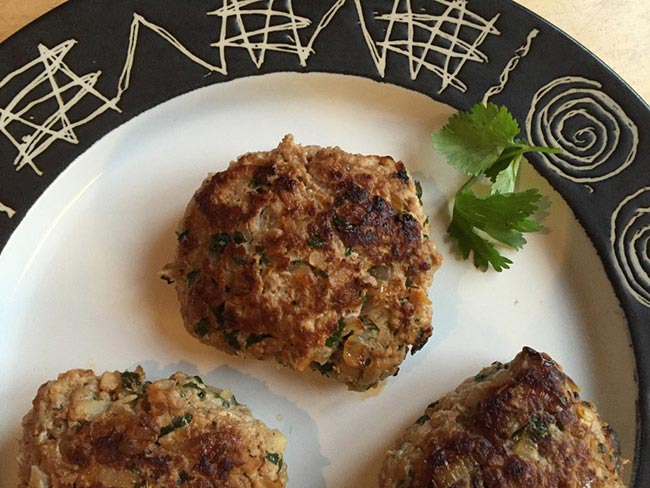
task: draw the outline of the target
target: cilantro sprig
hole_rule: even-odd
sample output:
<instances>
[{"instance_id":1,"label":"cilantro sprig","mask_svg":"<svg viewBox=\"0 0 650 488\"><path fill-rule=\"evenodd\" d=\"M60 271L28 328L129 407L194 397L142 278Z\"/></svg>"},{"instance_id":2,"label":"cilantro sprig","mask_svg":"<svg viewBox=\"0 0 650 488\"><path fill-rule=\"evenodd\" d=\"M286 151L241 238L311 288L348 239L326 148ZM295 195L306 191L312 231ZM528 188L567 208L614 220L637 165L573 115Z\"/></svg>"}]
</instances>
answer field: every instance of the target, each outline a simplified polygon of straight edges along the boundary
<instances>
[{"instance_id":1,"label":"cilantro sprig","mask_svg":"<svg viewBox=\"0 0 650 488\"><path fill-rule=\"evenodd\" d=\"M462 257L467 260L472 253L475 266L485 272L491 265L497 272L509 268L512 261L500 253L495 244L500 243L518 250L527 242L522 233L539 231L543 226L530 218L538 209L542 197L537 189L515 192L516 184L523 156L529 152L558 153L558 149L539 146L531 146L517 137L520 132L519 124L505 106L475 104L469 112L459 112L453 115L442 128L431 135L434 148L444 156L450 164L471 178L458 190L455 196L451 222L448 229L449 236L455 241ZM469 188L481 179L487 179L490 183L490 196L478 196Z\"/></svg>"}]
</instances>

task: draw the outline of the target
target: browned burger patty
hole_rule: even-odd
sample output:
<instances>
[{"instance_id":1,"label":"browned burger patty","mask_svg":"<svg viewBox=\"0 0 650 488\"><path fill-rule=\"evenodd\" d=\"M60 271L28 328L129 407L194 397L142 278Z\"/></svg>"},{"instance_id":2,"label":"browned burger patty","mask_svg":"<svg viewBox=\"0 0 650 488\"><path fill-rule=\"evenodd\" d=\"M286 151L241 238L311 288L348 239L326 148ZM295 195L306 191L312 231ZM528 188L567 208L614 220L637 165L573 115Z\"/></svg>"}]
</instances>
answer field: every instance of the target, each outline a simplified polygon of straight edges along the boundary
<instances>
[{"instance_id":1,"label":"browned burger patty","mask_svg":"<svg viewBox=\"0 0 650 488\"><path fill-rule=\"evenodd\" d=\"M181 487L196 488L279 488L286 486L287 476L283 455L285 440L280 431L268 429L262 422L253 418L248 408L238 403L230 392L205 385L198 377L189 377L180 372L163 381L146 382L142 368L133 372L106 372L98 377L90 370L72 370L41 386L33 403L33 408L24 418L20 457L20 487L39 488L61 487L88 488Z\"/></svg>"},{"instance_id":2,"label":"browned burger patty","mask_svg":"<svg viewBox=\"0 0 650 488\"><path fill-rule=\"evenodd\" d=\"M525 347L509 364L496 363L465 381L455 390L427 407L425 414L409 427L386 456L380 475L380 488L507 488L521 487L540 488L551 487L584 488L624 487L620 473L621 462L618 442L615 432L599 418L595 406L579 399L577 386L550 357Z\"/></svg>"},{"instance_id":3,"label":"browned burger patty","mask_svg":"<svg viewBox=\"0 0 650 488\"><path fill-rule=\"evenodd\" d=\"M416 186L403 164L389 157L352 155L339 149L296 145L291 135L285 137L276 150L245 154L223 171L207 177L190 202L178 233L179 244L175 263L167 266L163 277L174 280L186 329L203 342L230 353L261 359L270 358L299 371L310 366L359 390L375 386L381 379L396 373L410 346L412 353L422 347L432 333L430 302L426 293L441 258L429 236L429 226L417 194Z\"/></svg>"}]
</instances>

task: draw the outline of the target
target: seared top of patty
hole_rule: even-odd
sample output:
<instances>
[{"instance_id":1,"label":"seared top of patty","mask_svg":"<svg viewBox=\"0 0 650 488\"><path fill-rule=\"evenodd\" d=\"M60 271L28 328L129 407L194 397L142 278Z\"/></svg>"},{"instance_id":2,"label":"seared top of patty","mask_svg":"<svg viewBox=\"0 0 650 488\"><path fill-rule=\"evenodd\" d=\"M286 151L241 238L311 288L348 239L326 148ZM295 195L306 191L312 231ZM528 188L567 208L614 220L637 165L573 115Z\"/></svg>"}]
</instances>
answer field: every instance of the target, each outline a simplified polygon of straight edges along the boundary
<instances>
[{"instance_id":1,"label":"seared top of patty","mask_svg":"<svg viewBox=\"0 0 650 488\"><path fill-rule=\"evenodd\" d=\"M428 406L424 413L402 436L386 457L382 468L380 487L428 487L432 488L459 487L622 487L620 451L616 434L598 415L595 406L580 399L577 386L549 356L526 347L508 364L495 363L464 382L452 392Z\"/></svg>"},{"instance_id":2,"label":"seared top of patty","mask_svg":"<svg viewBox=\"0 0 650 488\"><path fill-rule=\"evenodd\" d=\"M186 328L202 341L232 353L258 358L272 358L299 371L311 365L357 389L366 389L397 370L409 347L421 348L431 334L431 313L427 290L441 258L429 236L429 225L418 197L416 186L402 163L386 156L365 156L346 153L340 149L298 145L287 135L275 151L244 154L225 171L207 177L190 202L178 232L179 242L176 260L164 270L167 276L174 279Z\"/></svg>"},{"instance_id":3,"label":"seared top of patty","mask_svg":"<svg viewBox=\"0 0 650 488\"><path fill-rule=\"evenodd\" d=\"M20 459L20 486L35 488L56 487L127 488L152 486L279 488L285 486L287 480L286 469L282 456L286 440L279 431L269 429L261 422L253 418L248 408L238 403L230 392L205 385L199 377L191 377L179 372L164 380L147 382L140 367L134 372L106 372L98 377L90 370L71 370L40 387L31 411L24 417Z\"/></svg>"}]
</instances>

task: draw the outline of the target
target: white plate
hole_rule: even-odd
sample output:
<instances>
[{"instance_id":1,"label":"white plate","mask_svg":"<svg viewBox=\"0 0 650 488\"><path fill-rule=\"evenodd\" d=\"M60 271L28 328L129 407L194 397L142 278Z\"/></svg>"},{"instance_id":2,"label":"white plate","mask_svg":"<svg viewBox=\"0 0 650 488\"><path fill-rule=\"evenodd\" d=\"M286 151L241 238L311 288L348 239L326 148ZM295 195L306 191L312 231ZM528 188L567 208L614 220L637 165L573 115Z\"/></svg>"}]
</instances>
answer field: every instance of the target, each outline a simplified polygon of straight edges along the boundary
<instances>
[{"instance_id":1,"label":"white plate","mask_svg":"<svg viewBox=\"0 0 650 488\"><path fill-rule=\"evenodd\" d=\"M503 273L480 273L468 262L457 261L444 237L449 218L448 200L461 182L459 175L432 152L428 134L442 124L453 110L424 96L391 85L340 75L310 74L275 74L214 85L166 102L114 130L71 164L31 209L0 256L0 399L0 486L15 486L20 422L40 384L67 369L123 370L142 364L151 380L164 377L180 369L217 386L230 386L239 399L271 427L279 428L289 440L286 454L291 488L373 487L384 452L403 429L420 415L426 405L493 360L509 361L525 344L549 353L582 388L582 397L596 403L603 417L619 432L624 457L633 458L636 426L634 360L625 319L594 248L560 196L528 166L524 171L522 185L539 187L549 199L547 232L531 235L524 250L513 255L514 268ZM263 362L242 360L211 349L187 335L182 325L174 290L157 278L157 271L172 258L176 241L174 231L188 200L208 172L224 170L227 163L246 151L271 149L290 131L302 144L337 145L350 152L389 154L402 160L423 183L425 208L432 219L432 235L446 258L430 291L434 309L434 334L424 349L406 360L400 372L380 390L360 395L313 372L298 373Z\"/></svg>"}]
</instances>

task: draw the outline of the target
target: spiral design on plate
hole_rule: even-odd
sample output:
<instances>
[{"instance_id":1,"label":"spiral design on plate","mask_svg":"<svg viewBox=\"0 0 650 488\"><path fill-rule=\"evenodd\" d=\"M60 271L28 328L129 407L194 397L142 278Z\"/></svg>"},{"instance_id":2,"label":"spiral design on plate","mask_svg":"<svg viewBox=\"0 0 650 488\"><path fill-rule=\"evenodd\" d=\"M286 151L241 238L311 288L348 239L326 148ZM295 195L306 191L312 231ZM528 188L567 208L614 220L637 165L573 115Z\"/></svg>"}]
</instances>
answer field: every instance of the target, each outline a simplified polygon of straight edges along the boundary
<instances>
[{"instance_id":1,"label":"spiral design on plate","mask_svg":"<svg viewBox=\"0 0 650 488\"><path fill-rule=\"evenodd\" d=\"M638 130L636 126L617 103L601 90L601 83L581 77L568 76L556 79L541 88L534 96L526 121L528 141L533 145L541 145L561 148L563 152L559 154L546 154L542 155L548 165L556 172L567 179L579 183L592 183L610 178L621 172L632 163L636 155L638 143Z\"/></svg>"},{"instance_id":2,"label":"spiral design on plate","mask_svg":"<svg viewBox=\"0 0 650 488\"><path fill-rule=\"evenodd\" d=\"M626 286L635 298L643 305L650 308L650 186L646 186L625 198L612 214L610 240L615 259L615 265Z\"/></svg>"}]
</instances>

